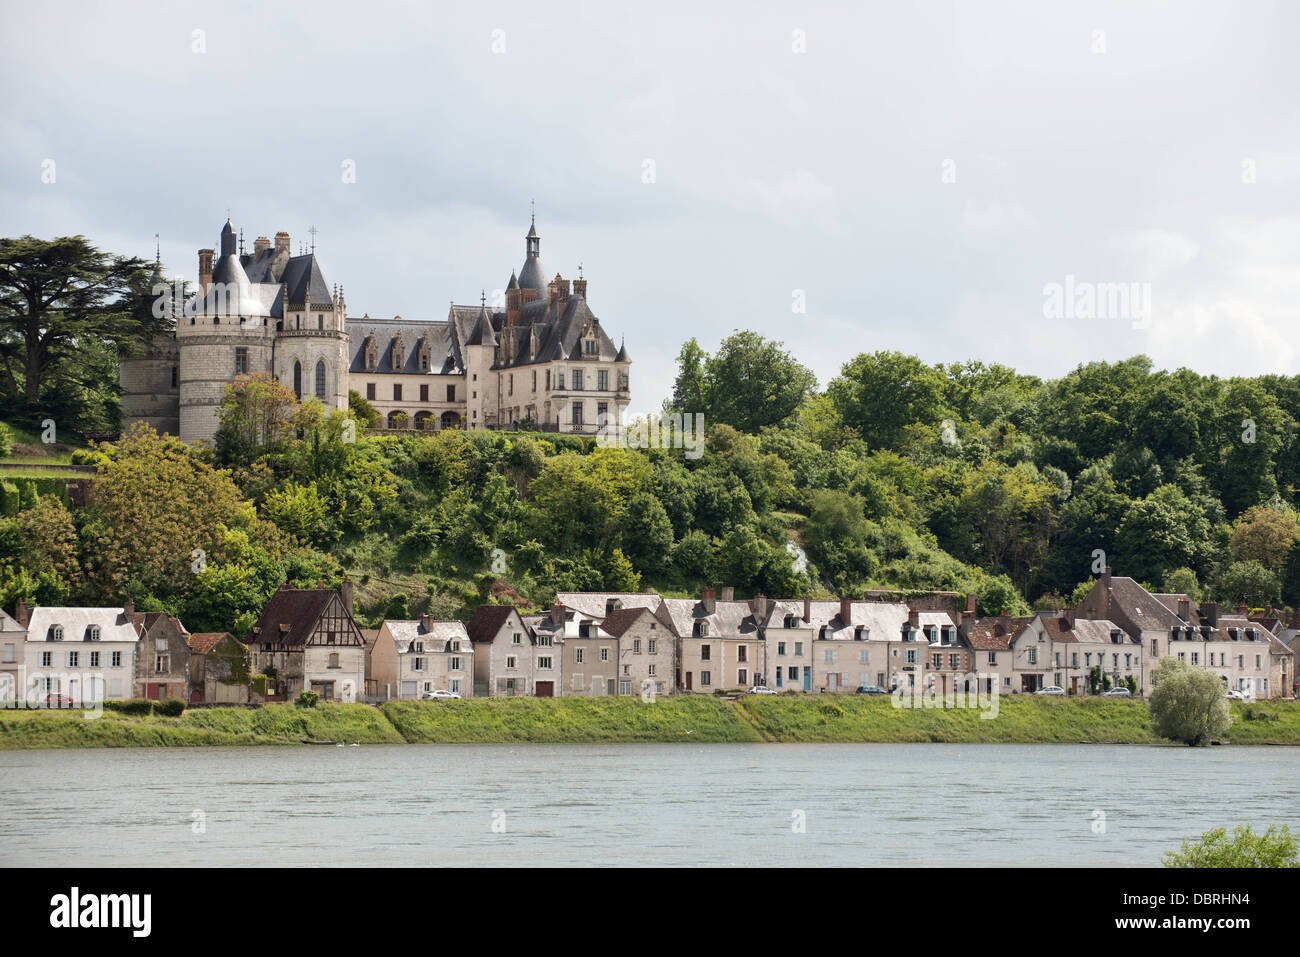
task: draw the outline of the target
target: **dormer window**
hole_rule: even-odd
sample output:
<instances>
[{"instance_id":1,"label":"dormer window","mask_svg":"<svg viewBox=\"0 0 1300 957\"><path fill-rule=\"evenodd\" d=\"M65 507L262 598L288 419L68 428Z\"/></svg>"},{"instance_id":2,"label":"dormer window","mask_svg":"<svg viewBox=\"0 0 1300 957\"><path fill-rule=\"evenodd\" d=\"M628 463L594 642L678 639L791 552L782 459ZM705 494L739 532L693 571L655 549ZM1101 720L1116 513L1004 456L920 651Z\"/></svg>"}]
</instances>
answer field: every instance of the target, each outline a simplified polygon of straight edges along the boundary
<instances>
[{"instance_id":1,"label":"dormer window","mask_svg":"<svg viewBox=\"0 0 1300 957\"><path fill-rule=\"evenodd\" d=\"M1259 640L1257 631L1254 629L1246 629L1246 636L1247 640L1254 641Z\"/></svg>"},{"instance_id":2,"label":"dormer window","mask_svg":"<svg viewBox=\"0 0 1300 957\"><path fill-rule=\"evenodd\" d=\"M364 355L365 367L367 371L373 371L377 368L378 354L377 345L374 339L373 334L366 339L364 350Z\"/></svg>"},{"instance_id":3,"label":"dormer window","mask_svg":"<svg viewBox=\"0 0 1300 957\"><path fill-rule=\"evenodd\" d=\"M1234 641L1239 640L1240 636L1240 630L1237 628L1229 628L1228 630L1230 639Z\"/></svg>"},{"instance_id":4,"label":"dormer window","mask_svg":"<svg viewBox=\"0 0 1300 957\"><path fill-rule=\"evenodd\" d=\"M422 641L415 641L411 643L410 652L419 654L424 652L424 646Z\"/></svg>"},{"instance_id":5,"label":"dormer window","mask_svg":"<svg viewBox=\"0 0 1300 957\"><path fill-rule=\"evenodd\" d=\"M399 334L393 338L392 347L392 366L395 371L400 371L404 364L404 344L401 335Z\"/></svg>"},{"instance_id":6,"label":"dormer window","mask_svg":"<svg viewBox=\"0 0 1300 957\"><path fill-rule=\"evenodd\" d=\"M694 622L693 636L699 638L708 636L708 621L698 620Z\"/></svg>"},{"instance_id":7,"label":"dormer window","mask_svg":"<svg viewBox=\"0 0 1300 957\"><path fill-rule=\"evenodd\" d=\"M84 638L85 641L100 641L100 626L92 624L87 626L85 631Z\"/></svg>"},{"instance_id":8,"label":"dormer window","mask_svg":"<svg viewBox=\"0 0 1300 957\"><path fill-rule=\"evenodd\" d=\"M788 613L784 618L784 626L787 630L795 627L794 623L795 619L794 615Z\"/></svg>"},{"instance_id":9,"label":"dormer window","mask_svg":"<svg viewBox=\"0 0 1300 957\"><path fill-rule=\"evenodd\" d=\"M49 641L62 641L64 636L63 627L60 625L55 624L50 626L47 631L46 640Z\"/></svg>"}]
</instances>

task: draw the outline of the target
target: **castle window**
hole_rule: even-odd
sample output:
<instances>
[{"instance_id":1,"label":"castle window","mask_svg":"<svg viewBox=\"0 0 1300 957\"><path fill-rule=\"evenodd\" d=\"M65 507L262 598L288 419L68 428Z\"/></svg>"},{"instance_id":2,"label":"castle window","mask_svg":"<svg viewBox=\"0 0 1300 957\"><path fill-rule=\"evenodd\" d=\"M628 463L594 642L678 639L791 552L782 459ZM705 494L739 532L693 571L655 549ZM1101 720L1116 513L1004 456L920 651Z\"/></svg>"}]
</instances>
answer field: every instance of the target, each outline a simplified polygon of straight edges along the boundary
<instances>
[{"instance_id":1,"label":"castle window","mask_svg":"<svg viewBox=\"0 0 1300 957\"><path fill-rule=\"evenodd\" d=\"M326 369L323 360L318 360L315 372L315 390L317 398L323 401L326 396Z\"/></svg>"},{"instance_id":2,"label":"castle window","mask_svg":"<svg viewBox=\"0 0 1300 957\"><path fill-rule=\"evenodd\" d=\"M393 401L402 401L402 384L394 384L393 389Z\"/></svg>"},{"instance_id":3,"label":"castle window","mask_svg":"<svg viewBox=\"0 0 1300 957\"><path fill-rule=\"evenodd\" d=\"M574 369L572 375L572 389L575 391L580 391L584 389L583 376L582 370Z\"/></svg>"},{"instance_id":4,"label":"castle window","mask_svg":"<svg viewBox=\"0 0 1300 957\"><path fill-rule=\"evenodd\" d=\"M324 327L323 322L323 314L318 314L318 330L323 330Z\"/></svg>"},{"instance_id":5,"label":"castle window","mask_svg":"<svg viewBox=\"0 0 1300 957\"><path fill-rule=\"evenodd\" d=\"M595 339L588 339L583 341L583 351L585 355L595 355L597 351Z\"/></svg>"},{"instance_id":6,"label":"castle window","mask_svg":"<svg viewBox=\"0 0 1300 957\"><path fill-rule=\"evenodd\" d=\"M602 369L597 371L597 389L600 391L608 391L609 385L608 374L607 370Z\"/></svg>"},{"instance_id":7,"label":"castle window","mask_svg":"<svg viewBox=\"0 0 1300 957\"><path fill-rule=\"evenodd\" d=\"M454 384L449 384L446 388L447 401L452 402L456 401L456 388Z\"/></svg>"},{"instance_id":8,"label":"castle window","mask_svg":"<svg viewBox=\"0 0 1300 957\"><path fill-rule=\"evenodd\" d=\"M235 352L235 375L248 374L248 352L247 347L236 347Z\"/></svg>"},{"instance_id":9,"label":"castle window","mask_svg":"<svg viewBox=\"0 0 1300 957\"><path fill-rule=\"evenodd\" d=\"M178 385L178 367L173 366L171 370L171 386L175 389Z\"/></svg>"},{"instance_id":10,"label":"castle window","mask_svg":"<svg viewBox=\"0 0 1300 957\"><path fill-rule=\"evenodd\" d=\"M427 384L420 384L420 401L425 402L429 401L429 388Z\"/></svg>"},{"instance_id":11,"label":"castle window","mask_svg":"<svg viewBox=\"0 0 1300 957\"><path fill-rule=\"evenodd\" d=\"M302 394L302 371L300 362L295 359L293 370L293 390L297 398L301 400Z\"/></svg>"},{"instance_id":12,"label":"castle window","mask_svg":"<svg viewBox=\"0 0 1300 957\"><path fill-rule=\"evenodd\" d=\"M376 385L373 383L367 383L366 388L366 396L367 400L376 400Z\"/></svg>"}]
</instances>

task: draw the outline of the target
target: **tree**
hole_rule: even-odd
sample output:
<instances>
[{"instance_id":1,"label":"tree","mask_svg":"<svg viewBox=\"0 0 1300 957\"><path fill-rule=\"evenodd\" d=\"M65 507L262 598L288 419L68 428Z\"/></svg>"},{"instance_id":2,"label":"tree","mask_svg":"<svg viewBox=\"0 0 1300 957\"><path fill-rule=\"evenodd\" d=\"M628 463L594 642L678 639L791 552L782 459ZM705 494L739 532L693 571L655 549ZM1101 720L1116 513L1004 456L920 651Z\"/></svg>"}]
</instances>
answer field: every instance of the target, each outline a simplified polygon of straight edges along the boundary
<instances>
[{"instance_id":1,"label":"tree","mask_svg":"<svg viewBox=\"0 0 1300 957\"><path fill-rule=\"evenodd\" d=\"M1193 603L1200 600L1201 589L1195 572L1186 567L1173 570L1165 577L1163 586L1166 593L1171 594L1187 594Z\"/></svg>"},{"instance_id":2,"label":"tree","mask_svg":"<svg viewBox=\"0 0 1300 957\"><path fill-rule=\"evenodd\" d=\"M0 360L5 374L0 384L10 408L24 408L29 415L36 413L45 397L82 389L103 392L102 370L86 360L105 346L125 353L167 329L167 317L154 315L148 292L151 278L149 264L142 259L109 255L96 249L83 236L61 237L47 241L26 235L16 239L0 239Z\"/></svg>"},{"instance_id":3,"label":"tree","mask_svg":"<svg viewBox=\"0 0 1300 957\"><path fill-rule=\"evenodd\" d=\"M71 514L59 499L52 495L41 496L35 507L20 512L16 521L22 547L24 564L27 568L53 571L67 584L74 594L80 594L84 585L79 558L79 540Z\"/></svg>"},{"instance_id":4,"label":"tree","mask_svg":"<svg viewBox=\"0 0 1300 957\"><path fill-rule=\"evenodd\" d=\"M795 412L805 397L816 389L816 379L812 371L800 363L776 341L770 341L751 331L738 331L722 341L717 354L707 359L705 366L709 422L729 424L744 432L756 434L763 428L783 422Z\"/></svg>"},{"instance_id":5,"label":"tree","mask_svg":"<svg viewBox=\"0 0 1300 957\"><path fill-rule=\"evenodd\" d=\"M945 385L943 373L914 357L895 352L878 352L870 355L862 354L845 364L840 375L829 384L827 392L842 423L859 433L872 448L898 449L902 444L907 426L918 422L937 430L943 421Z\"/></svg>"},{"instance_id":6,"label":"tree","mask_svg":"<svg viewBox=\"0 0 1300 957\"><path fill-rule=\"evenodd\" d=\"M218 411L219 425L214 439L219 460L225 463L248 464L259 455L277 449L289 436L289 430L300 410L299 404L294 392L267 373L241 374L224 390Z\"/></svg>"},{"instance_id":7,"label":"tree","mask_svg":"<svg viewBox=\"0 0 1300 957\"><path fill-rule=\"evenodd\" d=\"M705 374L705 363L708 355L699 345L695 338L691 338L680 348L677 360L678 366L678 373L674 383L673 394L665 405L667 409L690 413L708 413L708 390Z\"/></svg>"},{"instance_id":8,"label":"tree","mask_svg":"<svg viewBox=\"0 0 1300 957\"><path fill-rule=\"evenodd\" d=\"M1204 832L1196 842L1184 840L1179 852L1167 852L1164 856L1164 866L1174 868L1300 868L1300 846L1285 824L1278 829L1271 825L1264 834L1256 834L1250 826L1237 826L1230 840L1224 827Z\"/></svg>"},{"instance_id":9,"label":"tree","mask_svg":"<svg viewBox=\"0 0 1300 957\"><path fill-rule=\"evenodd\" d=\"M1274 572L1282 568L1291 549L1300 539L1300 524L1294 511L1288 507L1253 506L1241 514L1233 524L1231 535L1231 547L1233 558L1238 561L1256 561Z\"/></svg>"},{"instance_id":10,"label":"tree","mask_svg":"<svg viewBox=\"0 0 1300 957\"><path fill-rule=\"evenodd\" d=\"M1228 731L1232 718L1224 693L1223 681L1216 673L1189 666L1183 660L1167 656L1162 658L1152 674L1154 688L1149 705L1153 730L1160 736L1194 746L1203 746Z\"/></svg>"},{"instance_id":11,"label":"tree","mask_svg":"<svg viewBox=\"0 0 1300 957\"><path fill-rule=\"evenodd\" d=\"M1219 601L1235 605L1239 601L1245 601L1248 605L1261 606L1268 602L1278 602L1281 594L1281 583L1278 575L1257 560L1233 562L1220 572L1215 583L1215 594Z\"/></svg>"}]
</instances>

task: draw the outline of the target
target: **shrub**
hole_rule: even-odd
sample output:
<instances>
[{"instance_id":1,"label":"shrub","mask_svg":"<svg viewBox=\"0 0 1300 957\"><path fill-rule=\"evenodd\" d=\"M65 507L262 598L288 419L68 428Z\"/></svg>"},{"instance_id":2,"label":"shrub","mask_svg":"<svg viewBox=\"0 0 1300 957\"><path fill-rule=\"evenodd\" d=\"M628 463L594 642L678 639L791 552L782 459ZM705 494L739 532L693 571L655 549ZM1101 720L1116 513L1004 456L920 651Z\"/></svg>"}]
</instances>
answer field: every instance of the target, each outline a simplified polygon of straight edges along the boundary
<instances>
[{"instance_id":1,"label":"shrub","mask_svg":"<svg viewBox=\"0 0 1300 957\"><path fill-rule=\"evenodd\" d=\"M310 690L303 690L298 697L296 704L302 707L315 707L319 700L319 694Z\"/></svg>"},{"instance_id":2,"label":"shrub","mask_svg":"<svg viewBox=\"0 0 1300 957\"><path fill-rule=\"evenodd\" d=\"M0 457L6 456L12 453L14 444L13 431L4 423L0 423Z\"/></svg>"},{"instance_id":3,"label":"shrub","mask_svg":"<svg viewBox=\"0 0 1300 957\"><path fill-rule=\"evenodd\" d=\"M1184 840L1180 851L1165 853L1164 866L1174 868L1300 868L1297 839L1291 835L1287 826L1283 825L1279 831L1272 826L1263 834L1255 834L1250 826L1237 826L1230 840L1224 827L1205 832L1196 842Z\"/></svg>"},{"instance_id":4,"label":"shrub","mask_svg":"<svg viewBox=\"0 0 1300 957\"><path fill-rule=\"evenodd\" d=\"M19 509L20 495L18 487L11 481L0 481L0 515L11 517L17 515Z\"/></svg>"},{"instance_id":5,"label":"shrub","mask_svg":"<svg viewBox=\"0 0 1300 957\"><path fill-rule=\"evenodd\" d=\"M178 717L184 713L186 705L183 699L176 697L169 697L156 704L155 709L156 713L171 717Z\"/></svg>"},{"instance_id":6,"label":"shrub","mask_svg":"<svg viewBox=\"0 0 1300 957\"><path fill-rule=\"evenodd\" d=\"M125 714L134 715L149 715L153 713L154 702L144 698L134 698L123 701L117 702L105 702L106 706L112 705L113 709Z\"/></svg>"}]
</instances>

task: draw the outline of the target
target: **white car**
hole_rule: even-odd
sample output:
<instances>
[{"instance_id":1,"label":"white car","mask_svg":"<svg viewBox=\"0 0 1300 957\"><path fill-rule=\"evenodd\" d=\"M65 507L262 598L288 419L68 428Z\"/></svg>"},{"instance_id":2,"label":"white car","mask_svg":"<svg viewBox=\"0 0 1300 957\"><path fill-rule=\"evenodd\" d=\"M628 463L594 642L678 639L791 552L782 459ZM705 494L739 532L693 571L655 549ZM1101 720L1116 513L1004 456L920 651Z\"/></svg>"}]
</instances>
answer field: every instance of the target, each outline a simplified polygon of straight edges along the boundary
<instances>
[{"instance_id":1,"label":"white car","mask_svg":"<svg viewBox=\"0 0 1300 957\"><path fill-rule=\"evenodd\" d=\"M753 686L748 691L749 694L761 695L766 694L774 695L778 693L774 689L764 686Z\"/></svg>"},{"instance_id":2,"label":"white car","mask_svg":"<svg viewBox=\"0 0 1300 957\"><path fill-rule=\"evenodd\" d=\"M1102 696L1123 697L1131 697L1131 691L1126 687L1118 687L1102 692Z\"/></svg>"},{"instance_id":3,"label":"white car","mask_svg":"<svg viewBox=\"0 0 1300 957\"><path fill-rule=\"evenodd\" d=\"M461 695L455 692L443 690L436 690L434 691L425 693L423 696L424 700L440 700L461 699Z\"/></svg>"},{"instance_id":4,"label":"white car","mask_svg":"<svg viewBox=\"0 0 1300 957\"><path fill-rule=\"evenodd\" d=\"M1059 686L1045 686L1034 692L1035 695L1058 696L1065 696L1065 690Z\"/></svg>"},{"instance_id":5,"label":"white car","mask_svg":"<svg viewBox=\"0 0 1300 957\"><path fill-rule=\"evenodd\" d=\"M1250 696L1245 692L1240 690L1230 690L1226 692L1225 697L1230 700L1246 701L1250 700Z\"/></svg>"}]
</instances>

